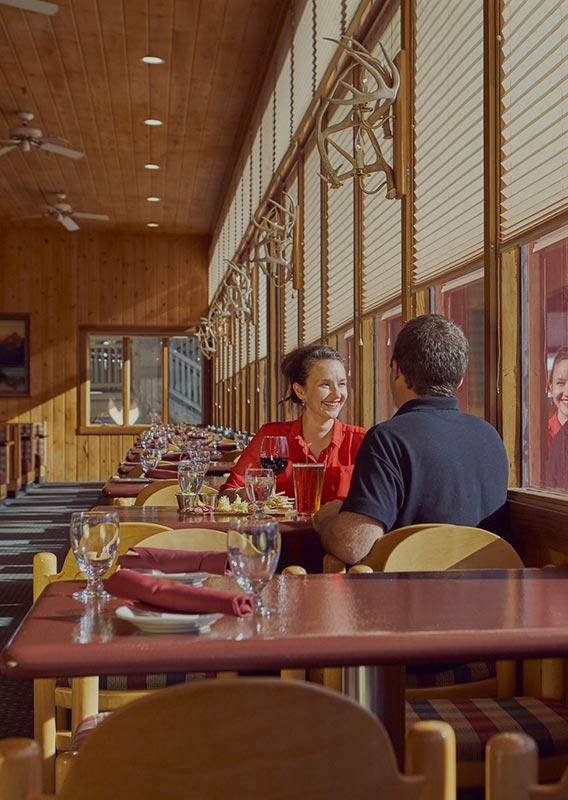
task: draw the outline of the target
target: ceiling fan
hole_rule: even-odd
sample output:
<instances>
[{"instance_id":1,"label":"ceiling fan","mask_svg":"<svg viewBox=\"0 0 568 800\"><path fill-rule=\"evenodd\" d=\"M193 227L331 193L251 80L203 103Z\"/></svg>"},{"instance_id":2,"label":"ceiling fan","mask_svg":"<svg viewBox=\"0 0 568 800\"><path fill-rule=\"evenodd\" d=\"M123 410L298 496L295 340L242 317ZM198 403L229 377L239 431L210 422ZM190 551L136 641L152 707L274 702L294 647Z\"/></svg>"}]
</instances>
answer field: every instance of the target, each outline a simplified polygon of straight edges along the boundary
<instances>
[{"instance_id":1,"label":"ceiling fan","mask_svg":"<svg viewBox=\"0 0 568 800\"><path fill-rule=\"evenodd\" d=\"M23 152L30 152L32 146L36 146L44 150L74 159L79 159L84 157L84 153L64 147L59 144L67 141L58 137L43 137L41 130L28 126L34 120L34 113L21 111L18 114L21 120L21 125L13 129L9 130L9 139L0 140L0 144L4 145L0 150L0 156L3 156L20 145Z\"/></svg>"},{"instance_id":2,"label":"ceiling fan","mask_svg":"<svg viewBox=\"0 0 568 800\"><path fill-rule=\"evenodd\" d=\"M0 5L4 5L20 9L49 15L53 15L59 10L59 6L54 3L43 0L0 0Z\"/></svg>"},{"instance_id":3,"label":"ceiling fan","mask_svg":"<svg viewBox=\"0 0 568 800\"><path fill-rule=\"evenodd\" d=\"M105 221L110 220L108 215L85 212L77 212L73 211L72 206L65 202L67 195L61 191L56 194L56 203L47 203L46 210L46 215L52 217L69 231L74 231L79 230L79 226L74 219L87 219Z\"/></svg>"}]
</instances>

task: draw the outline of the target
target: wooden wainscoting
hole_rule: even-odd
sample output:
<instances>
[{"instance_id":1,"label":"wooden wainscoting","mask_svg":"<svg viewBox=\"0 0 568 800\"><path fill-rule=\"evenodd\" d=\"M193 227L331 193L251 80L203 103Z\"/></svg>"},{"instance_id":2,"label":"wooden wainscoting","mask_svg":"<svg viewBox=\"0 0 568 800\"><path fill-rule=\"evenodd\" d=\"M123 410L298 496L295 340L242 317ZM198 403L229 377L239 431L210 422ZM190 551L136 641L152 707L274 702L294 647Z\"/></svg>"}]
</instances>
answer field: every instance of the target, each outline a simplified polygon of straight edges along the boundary
<instances>
[{"instance_id":1,"label":"wooden wainscoting","mask_svg":"<svg viewBox=\"0 0 568 800\"><path fill-rule=\"evenodd\" d=\"M509 495L511 542L517 549L527 566L543 566L549 564L568 564L568 497L546 493L515 489L509 489Z\"/></svg>"}]
</instances>

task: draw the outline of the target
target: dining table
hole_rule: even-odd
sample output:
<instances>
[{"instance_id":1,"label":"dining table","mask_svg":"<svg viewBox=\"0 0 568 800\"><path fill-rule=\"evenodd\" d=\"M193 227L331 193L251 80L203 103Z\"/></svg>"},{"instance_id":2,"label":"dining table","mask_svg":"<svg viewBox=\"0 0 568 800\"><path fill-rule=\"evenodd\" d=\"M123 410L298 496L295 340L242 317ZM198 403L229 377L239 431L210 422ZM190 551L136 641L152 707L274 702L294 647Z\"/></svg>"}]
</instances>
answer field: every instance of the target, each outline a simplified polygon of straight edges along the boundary
<instances>
[{"instance_id":1,"label":"dining table","mask_svg":"<svg viewBox=\"0 0 568 800\"><path fill-rule=\"evenodd\" d=\"M101 494L111 502L116 498L136 498L141 491L148 485L159 479L139 477L135 478L130 478L127 476L115 476L108 479L101 489ZM208 469L205 478L206 483L213 488L218 489L226 480L224 476L228 474L229 471L226 466L222 467L213 466ZM172 474L166 478L172 480L177 478L177 472L172 471Z\"/></svg>"},{"instance_id":2,"label":"dining table","mask_svg":"<svg viewBox=\"0 0 568 800\"><path fill-rule=\"evenodd\" d=\"M311 519L294 514L283 516L274 516L270 518L278 521L281 535L281 551L278 567L279 571L290 566L301 566L311 573L321 573L323 568L323 558L325 553L318 534L314 530ZM201 514L181 512L175 506L119 506L110 508L102 504L91 509L95 511L112 511L118 514L119 521L130 522L147 522L160 524L172 528L208 528L227 532L239 520L245 520L249 517L220 513L222 512Z\"/></svg>"},{"instance_id":3,"label":"dining table","mask_svg":"<svg viewBox=\"0 0 568 800\"><path fill-rule=\"evenodd\" d=\"M242 619L223 615L207 633L146 635L114 614L123 601L111 598L97 614L71 597L77 585L76 581L49 584L0 655L0 670L12 679L69 677L90 675L229 670L258 671L334 666L365 672L365 684L372 694L370 706L385 724L400 760L404 751L404 672L406 665L446 663L473 659L565 656L568 651L568 569L559 567L535 569L339 575L275 576L264 591L264 601L277 612L268 618L253 615ZM214 588L237 589L232 577L211 577L210 584Z\"/></svg>"}]
</instances>

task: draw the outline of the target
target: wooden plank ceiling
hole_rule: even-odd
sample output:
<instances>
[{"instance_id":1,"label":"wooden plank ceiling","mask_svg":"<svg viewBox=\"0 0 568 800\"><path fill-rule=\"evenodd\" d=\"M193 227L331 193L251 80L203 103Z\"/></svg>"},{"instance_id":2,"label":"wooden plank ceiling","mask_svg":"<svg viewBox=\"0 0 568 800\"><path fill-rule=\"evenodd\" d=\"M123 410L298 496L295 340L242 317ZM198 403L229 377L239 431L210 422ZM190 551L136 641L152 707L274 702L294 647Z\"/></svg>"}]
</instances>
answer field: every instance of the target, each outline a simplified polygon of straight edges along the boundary
<instances>
[{"instance_id":1,"label":"wooden plank ceiling","mask_svg":"<svg viewBox=\"0 0 568 800\"><path fill-rule=\"evenodd\" d=\"M0 5L0 139L8 138L8 130L20 125L17 110L35 113L34 125L46 136L64 137L68 147L87 153L85 159L75 160L34 148L27 154L18 147L0 158L0 225L41 213L46 200L55 202L53 192L65 191L74 210L110 215L110 222L78 220L83 229L147 230L147 222L159 222L159 232L211 234L266 65L288 3L283 0L57 0L60 9L53 17ZM148 65L140 60L148 54L164 58L164 65ZM162 127L149 127L143 123L146 118L162 119ZM146 162L161 166L157 172L144 169ZM41 219L38 224L59 225L54 219ZM149 196L161 197L160 202L147 202Z\"/></svg>"}]
</instances>

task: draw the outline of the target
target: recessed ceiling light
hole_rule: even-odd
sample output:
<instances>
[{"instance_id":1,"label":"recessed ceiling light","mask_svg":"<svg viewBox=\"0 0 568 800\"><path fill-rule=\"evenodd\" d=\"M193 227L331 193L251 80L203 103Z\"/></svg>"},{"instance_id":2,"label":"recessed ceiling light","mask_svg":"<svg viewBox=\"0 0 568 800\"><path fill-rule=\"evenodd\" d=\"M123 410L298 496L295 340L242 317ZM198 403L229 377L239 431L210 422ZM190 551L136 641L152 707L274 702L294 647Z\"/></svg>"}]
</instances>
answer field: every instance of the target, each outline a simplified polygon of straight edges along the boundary
<instances>
[{"instance_id":1,"label":"recessed ceiling light","mask_svg":"<svg viewBox=\"0 0 568 800\"><path fill-rule=\"evenodd\" d=\"M160 58L160 57L147 55L148 56L143 56L141 60L145 63L152 64L162 64L164 63L164 59Z\"/></svg>"},{"instance_id":2,"label":"recessed ceiling light","mask_svg":"<svg viewBox=\"0 0 568 800\"><path fill-rule=\"evenodd\" d=\"M146 119L143 123L149 126L160 126L164 123L160 120L156 119Z\"/></svg>"},{"instance_id":3,"label":"recessed ceiling light","mask_svg":"<svg viewBox=\"0 0 568 800\"><path fill-rule=\"evenodd\" d=\"M149 163L144 165L146 169L151 170L159 170L160 168L160 166L156 164Z\"/></svg>"},{"instance_id":4,"label":"recessed ceiling light","mask_svg":"<svg viewBox=\"0 0 568 800\"><path fill-rule=\"evenodd\" d=\"M153 222L149 222L151 223L147 223L147 226L153 228L160 226L158 225L160 224Z\"/></svg>"},{"instance_id":5,"label":"recessed ceiling light","mask_svg":"<svg viewBox=\"0 0 568 800\"><path fill-rule=\"evenodd\" d=\"M160 198L155 196L151 196L146 198L148 202L158 202L162 199Z\"/></svg>"}]
</instances>

